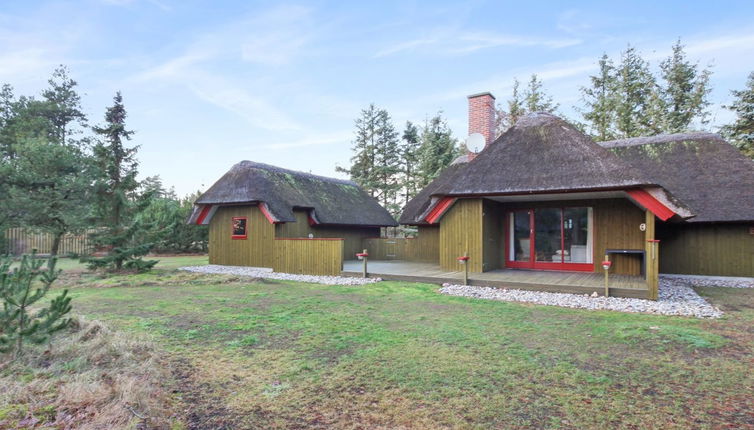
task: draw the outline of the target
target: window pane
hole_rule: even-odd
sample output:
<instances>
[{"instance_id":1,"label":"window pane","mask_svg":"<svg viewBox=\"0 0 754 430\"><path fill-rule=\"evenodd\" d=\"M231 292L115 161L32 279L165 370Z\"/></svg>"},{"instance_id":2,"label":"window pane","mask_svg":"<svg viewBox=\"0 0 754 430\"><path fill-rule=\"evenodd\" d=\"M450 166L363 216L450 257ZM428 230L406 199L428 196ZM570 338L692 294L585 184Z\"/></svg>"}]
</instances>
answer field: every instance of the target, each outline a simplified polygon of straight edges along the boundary
<instances>
[{"instance_id":1,"label":"window pane","mask_svg":"<svg viewBox=\"0 0 754 430\"><path fill-rule=\"evenodd\" d=\"M535 210L535 235L536 261L561 263L564 259L563 251L561 249L561 209L548 208ZM565 261L569 262L570 258Z\"/></svg>"},{"instance_id":2,"label":"window pane","mask_svg":"<svg viewBox=\"0 0 754 430\"><path fill-rule=\"evenodd\" d=\"M513 213L513 233L512 237L513 242L511 245L513 252L510 253L511 260L516 261L530 261L530 228L529 211L517 211Z\"/></svg>"},{"instance_id":3,"label":"window pane","mask_svg":"<svg viewBox=\"0 0 754 430\"><path fill-rule=\"evenodd\" d=\"M589 227L588 222L588 208L566 208L564 211L564 242L565 250L570 256L570 261L574 263L587 263L591 262L588 250Z\"/></svg>"}]
</instances>

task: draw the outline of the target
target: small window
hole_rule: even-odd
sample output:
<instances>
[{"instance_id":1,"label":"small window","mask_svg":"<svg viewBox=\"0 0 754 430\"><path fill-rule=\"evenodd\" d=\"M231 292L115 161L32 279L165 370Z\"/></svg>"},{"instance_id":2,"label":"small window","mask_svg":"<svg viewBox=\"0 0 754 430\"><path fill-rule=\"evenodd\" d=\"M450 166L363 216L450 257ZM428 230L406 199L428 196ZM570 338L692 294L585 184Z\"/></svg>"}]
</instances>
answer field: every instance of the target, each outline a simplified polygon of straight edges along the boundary
<instances>
[{"instance_id":1,"label":"small window","mask_svg":"<svg viewBox=\"0 0 754 430\"><path fill-rule=\"evenodd\" d=\"M247 217L232 217L232 239L247 239Z\"/></svg>"}]
</instances>

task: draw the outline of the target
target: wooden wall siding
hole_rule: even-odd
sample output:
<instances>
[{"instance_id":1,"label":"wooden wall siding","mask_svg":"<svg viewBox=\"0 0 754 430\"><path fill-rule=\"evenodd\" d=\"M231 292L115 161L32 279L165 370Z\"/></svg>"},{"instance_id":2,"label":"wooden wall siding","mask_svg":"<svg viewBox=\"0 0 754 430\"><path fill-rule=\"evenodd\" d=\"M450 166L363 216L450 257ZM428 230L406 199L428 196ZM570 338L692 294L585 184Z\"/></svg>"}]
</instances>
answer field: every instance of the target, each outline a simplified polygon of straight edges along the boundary
<instances>
[{"instance_id":1,"label":"wooden wall siding","mask_svg":"<svg viewBox=\"0 0 754 430\"><path fill-rule=\"evenodd\" d=\"M594 272L603 273L601 266L604 256L605 249L645 249L645 236L638 226L645 221L644 210L638 207L628 199L609 199L561 201L514 203L504 203L505 209L522 208L559 207L593 207L593 252ZM641 267L641 257L634 255L614 255L610 257L613 262L611 273L627 275L639 275Z\"/></svg>"},{"instance_id":2,"label":"wooden wall siding","mask_svg":"<svg viewBox=\"0 0 754 430\"><path fill-rule=\"evenodd\" d=\"M268 221L257 206L231 206L219 208L210 222L209 235L209 260L211 264L263 267L272 267L274 250L275 226ZM232 217L243 217L247 217L247 228L248 238L244 240L232 239L231 234Z\"/></svg>"},{"instance_id":3,"label":"wooden wall siding","mask_svg":"<svg viewBox=\"0 0 754 430\"><path fill-rule=\"evenodd\" d=\"M504 213L502 204L493 201L485 200L483 206L483 231L482 235L483 239L483 270L487 271L504 268L504 251Z\"/></svg>"},{"instance_id":4,"label":"wooden wall siding","mask_svg":"<svg viewBox=\"0 0 754 430\"><path fill-rule=\"evenodd\" d=\"M274 257L272 267L275 272L330 276L336 276L341 274L343 265L343 240L335 239L276 239L274 247Z\"/></svg>"},{"instance_id":5,"label":"wooden wall siding","mask_svg":"<svg viewBox=\"0 0 754 430\"><path fill-rule=\"evenodd\" d=\"M644 238L645 240L646 271L645 275L648 291L648 298L654 300L658 300L659 284L659 244L654 242L655 238L656 226L655 214L645 209L645 222L646 226Z\"/></svg>"},{"instance_id":6,"label":"wooden wall siding","mask_svg":"<svg viewBox=\"0 0 754 430\"><path fill-rule=\"evenodd\" d=\"M482 199L459 199L440 219L440 248L439 255L440 265L444 270L457 271L462 267L456 259L466 253L470 258L468 263L470 272L483 272L483 242L482 235L483 231L482 220L483 208Z\"/></svg>"},{"instance_id":7,"label":"wooden wall siding","mask_svg":"<svg viewBox=\"0 0 754 430\"><path fill-rule=\"evenodd\" d=\"M416 238L368 238L364 239L362 249L367 249L369 254L369 258L373 260L401 260L417 262L426 262L438 264L439 259L439 228L435 226L419 226L419 233Z\"/></svg>"},{"instance_id":8,"label":"wooden wall siding","mask_svg":"<svg viewBox=\"0 0 754 430\"><path fill-rule=\"evenodd\" d=\"M410 256L410 261L423 262L429 262L437 264L439 262L440 248L440 228L437 226L418 226L418 234L416 238L411 240L408 244L408 253Z\"/></svg>"},{"instance_id":9,"label":"wooden wall siding","mask_svg":"<svg viewBox=\"0 0 754 430\"><path fill-rule=\"evenodd\" d=\"M275 226L276 238L306 238L309 234L313 234L315 238L344 238L342 259L347 260L356 259L355 254L363 250L363 238L380 237L380 227L342 226L310 226L308 222L308 214L306 210L294 210L294 214L296 218L296 223L280 223Z\"/></svg>"},{"instance_id":10,"label":"wooden wall siding","mask_svg":"<svg viewBox=\"0 0 754 430\"><path fill-rule=\"evenodd\" d=\"M754 228L754 223L744 224L670 224L658 223L657 230L657 238L661 240L660 245L660 273L666 273L725 276L754 277L754 234L750 234L749 228Z\"/></svg>"},{"instance_id":11,"label":"wooden wall siding","mask_svg":"<svg viewBox=\"0 0 754 430\"><path fill-rule=\"evenodd\" d=\"M13 228L5 231L5 236L6 243L0 243L0 254L9 253L13 255L18 255L31 253L35 248L39 254L50 254L55 236L49 233L37 232L30 231L22 228ZM70 253L81 254L88 254L91 250L87 234L66 234L62 239L59 247L58 254L62 256ZM7 249L2 248L7 244ZM0 234L0 242L3 235Z\"/></svg>"},{"instance_id":12,"label":"wooden wall siding","mask_svg":"<svg viewBox=\"0 0 754 430\"><path fill-rule=\"evenodd\" d=\"M596 273L602 273L601 263L604 257L606 249L637 249L642 250L646 248L645 233L640 230L640 225L646 221L644 210L625 199L594 200L591 205L593 209L594 237L594 253L593 260ZM637 255L621 255L611 254L610 258L613 262L610 274L639 275L641 271L641 257Z\"/></svg>"}]
</instances>

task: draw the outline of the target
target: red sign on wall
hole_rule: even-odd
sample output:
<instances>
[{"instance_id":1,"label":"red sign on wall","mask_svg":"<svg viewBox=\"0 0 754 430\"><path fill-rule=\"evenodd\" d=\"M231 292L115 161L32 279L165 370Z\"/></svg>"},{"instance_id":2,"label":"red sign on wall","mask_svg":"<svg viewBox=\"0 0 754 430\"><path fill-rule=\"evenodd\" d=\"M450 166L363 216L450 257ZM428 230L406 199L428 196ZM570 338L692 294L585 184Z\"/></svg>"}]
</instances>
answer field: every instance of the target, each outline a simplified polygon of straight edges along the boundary
<instances>
[{"instance_id":1,"label":"red sign on wall","mask_svg":"<svg viewBox=\"0 0 754 430\"><path fill-rule=\"evenodd\" d=\"M749 234L754 235L754 227L750 227L749 232Z\"/></svg>"}]
</instances>

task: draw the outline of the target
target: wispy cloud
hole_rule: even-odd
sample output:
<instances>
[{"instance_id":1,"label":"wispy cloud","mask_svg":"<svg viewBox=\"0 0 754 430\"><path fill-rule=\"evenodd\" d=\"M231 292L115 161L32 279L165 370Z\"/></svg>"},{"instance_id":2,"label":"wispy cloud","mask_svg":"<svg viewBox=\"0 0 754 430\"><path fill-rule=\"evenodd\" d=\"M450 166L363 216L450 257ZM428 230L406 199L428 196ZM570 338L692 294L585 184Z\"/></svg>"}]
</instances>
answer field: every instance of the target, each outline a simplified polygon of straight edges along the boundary
<instances>
[{"instance_id":1,"label":"wispy cloud","mask_svg":"<svg viewBox=\"0 0 754 430\"><path fill-rule=\"evenodd\" d=\"M276 105L273 89L266 85L272 76L267 68L280 66L296 61L313 37L312 20L308 9L295 6L282 6L224 25L222 29L201 34L185 48L183 53L146 69L134 75L131 79L142 82L159 80L169 84L183 85L200 99L245 118L250 124L263 129L276 131L301 129L300 125ZM242 81L230 74L216 72L218 61L236 68L243 68L245 64L253 64L263 69L245 67L247 80Z\"/></svg>"},{"instance_id":2,"label":"wispy cloud","mask_svg":"<svg viewBox=\"0 0 754 430\"><path fill-rule=\"evenodd\" d=\"M337 144L341 144L349 142L352 139L353 135L352 131L345 130L337 132L314 135L310 135L304 138L297 140L265 144L261 147L268 149L280 150L294 148Z\"/></svg>"},{"instance_id":3,"label":"wispy cloud","mask_svg":"<svg viewBox=\"0 0 754 430\"><path fill-rule=\"evenodd\" d=\"M562 48L581 44L582 40L573 37L561 38L545 38L487 32L473 32L453 30L438 30L433 37L422 37L406 41L401 41L383 48L373 55L373 58L379 58L406 52L413 52L422 50L442 55L458 55L467 54L482 50L503 47L529 47L536 46L554 49Z\"/></svg>"}]
</instances>

